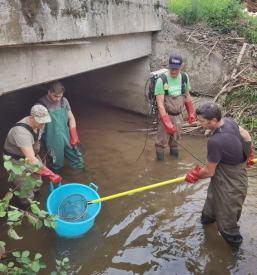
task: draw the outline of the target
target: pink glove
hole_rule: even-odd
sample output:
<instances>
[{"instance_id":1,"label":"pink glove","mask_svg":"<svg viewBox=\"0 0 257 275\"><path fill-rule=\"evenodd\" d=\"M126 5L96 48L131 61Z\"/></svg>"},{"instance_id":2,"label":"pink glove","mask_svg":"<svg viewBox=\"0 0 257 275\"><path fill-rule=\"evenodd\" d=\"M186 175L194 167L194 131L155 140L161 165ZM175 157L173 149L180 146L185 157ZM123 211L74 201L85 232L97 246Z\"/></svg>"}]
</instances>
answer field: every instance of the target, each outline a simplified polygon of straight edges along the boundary
<instances>
[{"instance_id":1,"label":"pink glove","mask_svg":"<svg viewBox=\"0 0 257 275\"><path fill-rule=\"evenodd\" d=\"M196 183L198 179L199 180L200 179L199 174L199 173L201 169L199 166L199 164L197 164L194 170L190 171L186 176L185 181L192 183Z\"/></svg>"},{"instance_id":2,"label":"pink glove","mask_svg":"<svg viewBox=\"0 0 257 275\"><path fill-rule=\"evenodd\" d=\"M77 132L76 127L73 128L69 128L71 138L70 143L71 146L75 146L81 142L79 141Z\"/></svg>"},{"instance_id":3,"label":"pink glove","mask_svg":"<svg viewBox=\"0 0 257 275\"><path fill-rule=\"evenodd\" d=\"M166 132L169 134L173 134L175 133L177 129L176 130L176 126L173 125L170 120L168 113L167 112L164 116L160 117L163 122L165 126Z\"/></svg>"},{"instance_id":4,"label":"pink glove","mask_svg":"<svg viewBox=\"0 0 257 275\"><path fill-rule=\"evenodd\" d=\"M55 174L49 169L46 166L42 165L43 169L40 171L34 173L41 175L42 176L43 176L47 177L51 182L55 184L59 184L62 180L62 179L59 175Z\"/></svg>"},{"instance_id":5,"label":"pink glove","mask_svg":"<svg viewBox=\"0 0 257 275\"><path fill-rule=\"evenodd\" d=\"M186 102L185 104L188 114L188 119L189 117L188 122L190 124L192 124L195 120L195 116L193 106L191 100L190 102Z\"/></svg>"},{"instance_id":6,"label":"pink glove","mask_svg":"<svg viewBox=\"0 0 257 275\"><path fill-rule=\"evenodd\" d=\"M250 155L249 158L247 162L247 166L245 167L250 168L251 166L251 165L255 164L253 152L252 147L251 145Z\"/></svg>"}]
</instances>

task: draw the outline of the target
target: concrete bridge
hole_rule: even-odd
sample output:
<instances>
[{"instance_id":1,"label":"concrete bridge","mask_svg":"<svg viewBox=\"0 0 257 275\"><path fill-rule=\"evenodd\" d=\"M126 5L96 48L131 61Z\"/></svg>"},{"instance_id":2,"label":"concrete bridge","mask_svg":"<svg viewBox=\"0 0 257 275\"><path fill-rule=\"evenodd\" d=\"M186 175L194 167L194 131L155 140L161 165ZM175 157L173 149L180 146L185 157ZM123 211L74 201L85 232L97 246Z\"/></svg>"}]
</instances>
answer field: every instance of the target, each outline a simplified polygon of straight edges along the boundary
<instances>
[{"instance_id":1,"label":"concrete bridge","mask_svg":"<svg viewBox=\"0 0 257 275\"><path fill-rule=\"evenodd\" d=\"M143 112L142 97L143 88L150 71L148 57L151 53L152 33L162 29L162 18L167 8L167 0L84 0L0 0L0 73L1 79L0 92L1 96L6 93L73 76L73 88L92 97L99 98L118 106ZM137 103L130 106L132 101Z\"/></svg>"}]
</instances>

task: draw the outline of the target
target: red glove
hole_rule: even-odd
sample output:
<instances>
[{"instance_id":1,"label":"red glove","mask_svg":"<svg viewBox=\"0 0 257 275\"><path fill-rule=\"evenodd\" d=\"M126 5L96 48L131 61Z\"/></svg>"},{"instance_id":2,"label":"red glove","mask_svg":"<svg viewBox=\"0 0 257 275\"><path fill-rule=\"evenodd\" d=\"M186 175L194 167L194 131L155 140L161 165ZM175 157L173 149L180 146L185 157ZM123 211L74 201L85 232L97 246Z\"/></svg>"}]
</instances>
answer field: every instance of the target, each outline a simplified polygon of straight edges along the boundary
<instances>
[{"instance_id":1,"label":"red glove","mask_svg":"<svg viewBox=\"0 0 257 275\"><path fill-rule=\"evenodd\" d=\"M176 130L176 126L173 125L170 120L168 113L167 112L164 116L160 117L163 122L165 126L166 132L169 134L173 134L175 133L177 129Z\"/></svg>"},{"instance_id":2,"label":"red glove","mask_svg":"<svg viewBox=\"0 0 257 275\"><path fill-rule=\"evenodd\" d=\"M42 165L43 169L40 171L34 173L38 174L42 176L46 176L49 180L50 179L51 182L55 184L59 184L62 180L62 179L59 175L55 174L49 169L46 166Z\"/></svg>"},{"instance_id":3,"label":"red glove","mask_svg":"<svg viewBox=\"0 0 257 275\"><path fill-rule=\"evenodd\" d=\"M74 146L80 143L80 141L79 141L77 132L76 127L72 128L69 128L71 138L70 143L71 146Z\"/></svg>"},{"instance_id":4,"label":"red glove","mask_svg":"<svg viewBox=\"0 0 257 275\"><path fill-rule=\"evenodd\" d=\"M195 120L195 116L193 106L191 100L190 102L186 102L185 104L188 114L188 119L189 117L188 122L190 124L192 124Z\"/></svg>"},{"instance_id":5,"label":"red glove","mask_svg":"<svg viewBox=\"0 0 257 275\"><path fill-rule=\"evenodd\" d=\"M199 173L201 169L199 166L199 164L197 164L194 170L190 171L186 176L185 181L192 183L196 183L198 179L199 180L200 179L199 174Z\"/></svg>"},{"instance_id":6,"label":"red glove","mask_svg":"<svg viewBox=\"0 0 257 275\"><path fill-rule=\"evenodd\" d=\"M247 162L247 166L245 167L250 168L251 166L251 165L255 164L253 152L252 147L251 145L250 155L249 158Z\"/></svg>"}]
</instances>

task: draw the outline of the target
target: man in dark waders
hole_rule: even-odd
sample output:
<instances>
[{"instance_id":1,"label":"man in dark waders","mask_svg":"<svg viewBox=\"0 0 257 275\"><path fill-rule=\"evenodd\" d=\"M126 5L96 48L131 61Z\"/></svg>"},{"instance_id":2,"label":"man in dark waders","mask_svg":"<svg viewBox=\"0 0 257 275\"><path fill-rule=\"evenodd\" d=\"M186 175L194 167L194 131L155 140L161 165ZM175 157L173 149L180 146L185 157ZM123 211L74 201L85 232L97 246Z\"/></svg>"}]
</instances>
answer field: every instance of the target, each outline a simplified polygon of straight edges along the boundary
<instances>
[{"instance_id":1,"label":"man in dark waders","mask_svg":"<svg viewBox=\"0 0 257 275\"><path fill-rule=\"evenodd\" d=\"M19 161L22 159L29 158L28 162L32 165L37 165L43 169L39 172L34 173L30 175L36 180L41 180L41 176L47 177L52 183L57 184L61 182L62 178L58 175L54 174L53 172L43 165L40 157L38 154L40 150L40 140L46 124L51 122L51 119L46 108L40 105L34 105L31 110L30 116L26 117L14 125L10 130L5 141L4 147L3 154L12 158L10 160L13 165L17 165L24 166L24 162ZM25 198L20 198L21 204L30 204L29 199L33 200L35 192L39 191L39 187L35 187L34 189L29 192ZM16 175L13 182L17 191L21 191L24 189L23 182L26 178L20 178Z\"/></svg>"},{"instance_id":2,"label":"man in dark waders","mask_svg":"<svg viewBox=\"0 0 257 275\"><path fill-rule=\"evenodd\" d=\"M201 223L212 223L216 221L218 230L229 245L239 245L242 241L242 237L239 230L240 228L237 223L241 217L242 208L247 192L248 181L246 169L247 161L249 157L251 148L251 138L248 132L238 125L232 120L221 116L221 111L216 103L210 101L204 103L198 107L196 111L198 122L204 129L210 129L213 135L208 142L207 148L208 150L206 163L204 167L200 168L198 163L194 169L186 175L186 181L193 183L200 179L211 177L211 181L207 193L207 197L202 212Z\"/></svg>"},{"instance_id":3,"label":"man in dark waders","mask_svg":"<svg viewBox=\"0 0 257 275\"><path fill-rule=\"evenodd\" d=\"M171 55L169 59L169 71L165 74L165 78L161 77L156 81L155 92L158 109L161 119L158 125L155 145L157 158L159 160L164 160L164 151L167 146L167 139L169 138L170 155L179 156L178 143L173 139L179 141L181 137L181 132L183 120L182 111L185 105L188 113L188 120L189 124L193 123L195 119L194 111L189 90L191 89L188 75L181 71L183 67L182 58L180 55ZM173 134L173 138L169 137Z\"/></svg>"},{"instance_id":4,"label":"man in dark waders","mask_svg":"<svg viewBox=\"0 0 257 275\"><path fill-rule=\"evenodd\" d=\"M50 169L56 173L60 173L63 168L64 164L64 157L70 166L74 169L84 169L84 165L82 156L77 146L80 142L78 138L76 127L76 122L70 106L68 101L63 95L65 89L63 85L60 81L55 81L50 87L48 94L39 99L36 104L41 104L47 108L52 121L45 125L45 129L41 139L44 143L45 149L48 155L50 162Z\"/></svg>"}]
</instances>

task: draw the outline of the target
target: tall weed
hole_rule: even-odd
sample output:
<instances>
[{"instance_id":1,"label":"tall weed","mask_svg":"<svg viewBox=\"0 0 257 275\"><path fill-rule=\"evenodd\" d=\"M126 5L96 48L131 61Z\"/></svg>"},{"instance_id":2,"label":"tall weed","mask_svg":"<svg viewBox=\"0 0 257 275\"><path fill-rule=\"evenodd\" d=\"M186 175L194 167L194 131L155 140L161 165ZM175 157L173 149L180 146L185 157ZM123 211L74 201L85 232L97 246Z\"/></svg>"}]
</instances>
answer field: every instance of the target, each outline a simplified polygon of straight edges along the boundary
<instances>
[{"instance_id":1,"label":"tall weed","mask_svg":"<svg viewBox=\"0 0 257 275\"><path fill-rule=\"evenodd\" d=\"M207 25L216 30L223 32L228 32L235 28L235 19L239 17L241 10L241 6L238 1L234 0L169 0L169 9L171 13L175 13L180 15L182 25L183 24L193 24L199 21L204 21Z\"/></svg>"}]
</instances>

